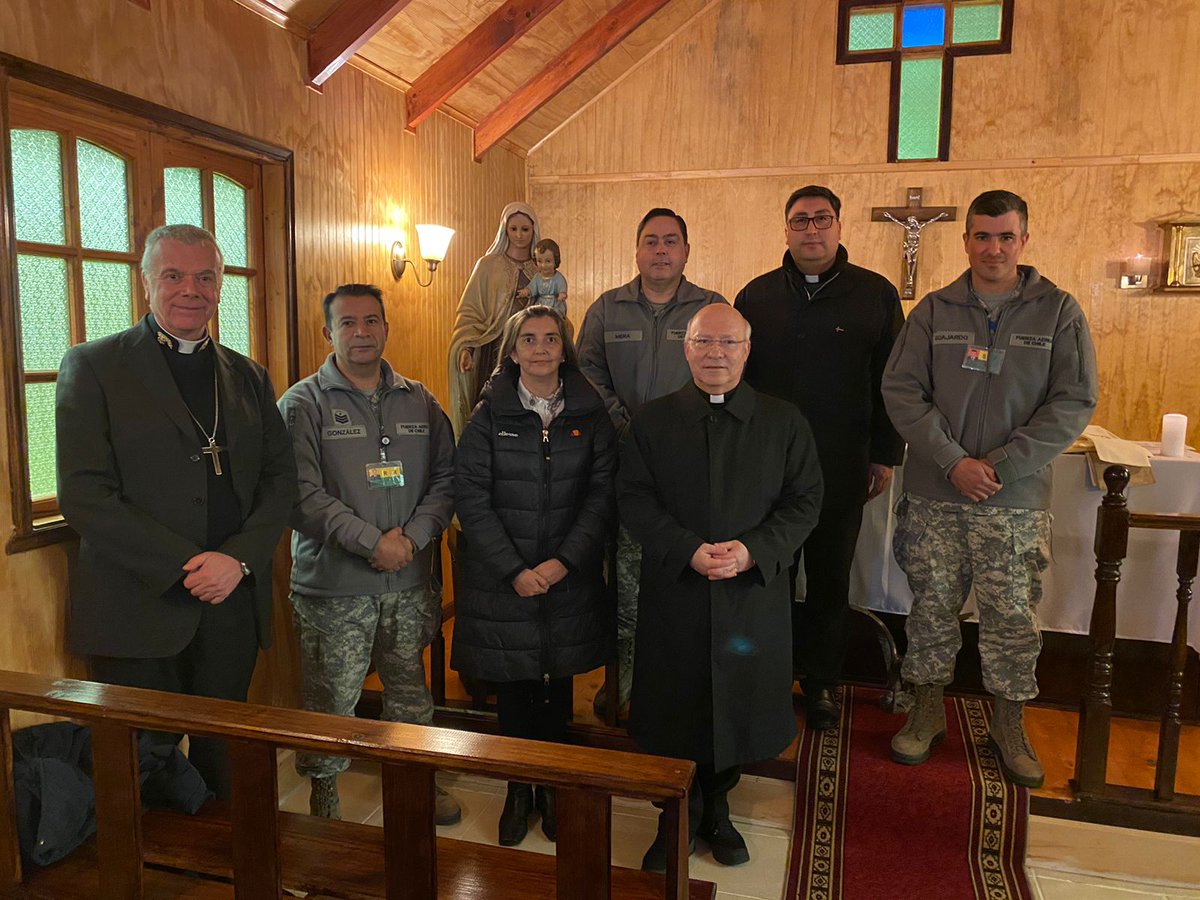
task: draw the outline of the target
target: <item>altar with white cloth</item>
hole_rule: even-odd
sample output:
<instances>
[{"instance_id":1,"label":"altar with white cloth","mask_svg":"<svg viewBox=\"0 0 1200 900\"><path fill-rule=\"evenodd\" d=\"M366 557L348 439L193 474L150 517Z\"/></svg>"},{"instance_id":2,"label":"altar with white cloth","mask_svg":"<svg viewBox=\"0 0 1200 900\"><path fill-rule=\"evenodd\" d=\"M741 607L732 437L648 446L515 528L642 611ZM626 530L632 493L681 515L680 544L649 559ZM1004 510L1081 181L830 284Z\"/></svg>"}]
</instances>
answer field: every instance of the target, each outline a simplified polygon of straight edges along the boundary
<instances>
[{"instance_id":1,"label":"altar with white cloth","mask_svg":"<svg viewBox=\"0 0 1200 900\"><path fill-rule=\"evenodd\" d=\"M1055 459L1052 510L1052 561L1044 576L1044 596L1037 613L1043 630L1087 635L1095 589L1095 559L1093 548L1097 512L1105 490L1092 486L1083 454L1065 454ZM1169 643L1176 613L1178 533L1167 530L1130 529L1128 554L1122 565L1117 595L1117 637ZM908 614L913 598L905 576L896 563L890 546L895 526L894 509L903 492L903 467L898 467L889 491L866 505L851 578L851 604L875 611ZM1151 457L1156 484L1129 487L1126 492L1130 511L1200 515L1200 454L1188 449L1184 458ZM1188 639L1190 646L1200 652L1200 603L1190 604ZM966 609L973 612L973 598Z\"/></svg>"}]
</instances>

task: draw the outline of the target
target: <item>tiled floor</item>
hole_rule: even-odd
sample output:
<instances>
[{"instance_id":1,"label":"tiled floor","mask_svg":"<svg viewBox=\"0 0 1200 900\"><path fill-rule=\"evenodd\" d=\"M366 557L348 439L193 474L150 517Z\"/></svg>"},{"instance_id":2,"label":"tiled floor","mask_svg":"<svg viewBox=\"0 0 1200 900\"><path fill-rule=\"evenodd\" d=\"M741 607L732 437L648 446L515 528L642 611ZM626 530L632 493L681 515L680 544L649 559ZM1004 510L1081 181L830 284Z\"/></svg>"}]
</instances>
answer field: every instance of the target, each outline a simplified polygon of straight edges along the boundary
<instances>
[{"instance_id":1,"label":"tiled floor","mask_svg":"<svg viewBox=\"0 0 1200 900\"><path fill-rule=\"evenodd\" d=\"M1037 817L1031 818L1028 855L1031 887L1039 900L1200 900L1200 840ZM692 876L717 883L719 900L780 900L783 894L794 795L791 783L746 775L730 797L733 816L748 843L752 858L748 865L730 869L716 864L702 844L690 862ZM463 820L456 826L439 828L440 835L495 845L497 823L504 800L504 783L475 777L438 776L463 806ZM613 863L636 868L654 835L657 811L647 803L617 799L613 811ZM347 819L381 825L380 776L369 765L356 765L339 780L343 816ZM281 809L307 812L308 784L295 776L289 760L281 761L280 780ZM520 849L552 854L553 846L534 825ZM848 900L911 900L907 898L844 898Z\"/></svg>"}]
</instances>

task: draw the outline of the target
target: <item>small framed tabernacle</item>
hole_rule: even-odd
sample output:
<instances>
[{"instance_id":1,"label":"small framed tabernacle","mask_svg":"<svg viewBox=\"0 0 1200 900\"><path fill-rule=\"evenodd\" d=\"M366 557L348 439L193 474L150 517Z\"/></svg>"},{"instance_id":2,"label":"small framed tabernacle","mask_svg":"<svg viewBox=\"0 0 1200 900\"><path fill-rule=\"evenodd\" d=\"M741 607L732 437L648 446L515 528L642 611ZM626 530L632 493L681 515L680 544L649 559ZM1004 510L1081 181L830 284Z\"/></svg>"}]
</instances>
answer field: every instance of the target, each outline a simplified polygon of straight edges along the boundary
<instances>
[{"instance_id":1,"label":"small framed tabernacle","mask_svg":"<svg viewBox=\"0 0 1200 900\"><path fill-rule=\"evenodd\" d=\"M1166 278L1162 286L1163 290L1177 290L1200 291L1200 221L1164 223L1168 256Z\"/></svg>"}]
</instances>

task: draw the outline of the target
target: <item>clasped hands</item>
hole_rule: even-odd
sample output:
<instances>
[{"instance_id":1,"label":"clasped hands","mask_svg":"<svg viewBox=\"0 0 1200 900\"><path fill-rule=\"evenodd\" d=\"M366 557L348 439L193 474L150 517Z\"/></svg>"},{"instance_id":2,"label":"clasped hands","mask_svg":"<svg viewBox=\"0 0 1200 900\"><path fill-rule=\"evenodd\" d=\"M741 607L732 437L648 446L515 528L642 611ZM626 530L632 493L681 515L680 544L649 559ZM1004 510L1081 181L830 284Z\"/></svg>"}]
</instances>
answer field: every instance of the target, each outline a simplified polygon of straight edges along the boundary
<instances>
[{"instance_id":1,"label":"clasped hands","mask_svg":"<svg viewBox=\"0 0 1200 900\"><path fill-rule=\"evenodd\" d=\"M718 543L704 543L695 552L690 562L691 567L698 573L711 580L719 580L733 578L752 567L754 562L749 551L741 541L732 540Z\"/></svg>"},{"instance_id":2,"label":"clasped hands","mask_svg":"<svg viewBox=\"0 0 1200 900\"><path fill-rule=\"evenodd\" d=\"M185 562L182 568L187 574L183 580L183 586L200 601L216 605L224 601L244 577L241 564L238 560L226 554L216 551L205 551L194 556Z\"/></svg>"},{"instance_id":3,"label":"clasped hands","mask_svg":"<svg viewBox=\"0 0 1200 900\"><path fill-rule=\"evenodd\" d=\"M417 551L415 541L404 533L402 528L395 527L382 534L369 560L373 568L382 572L394 573L404 568L411 562Z\"/></svg>"},{"instance_id":4,"label":"clasped hands","mask_svg":"<svg viewBox=\"0 0 1200 900\"><path fill-rule=\"evenodd\" d=\"M526 568L513 579L512 586L520 597L530 597L547 593L551 587L561 581L567 575L567 569L558 559L551 558L530 569Z\"/></svg>"},{"instance_id":5,"label":"clasped hands","mask_svg":"<svg viewBox=\"0 0 1200 900\"><path fill-rule=\"evenodd\" d=\"M949 473L949 479L954 487L965 497L974 502L980 502L988 499L1000 491L1002 486L991 463L986 460L966 457L957 462Z\"/></svg>"}]
</instances>

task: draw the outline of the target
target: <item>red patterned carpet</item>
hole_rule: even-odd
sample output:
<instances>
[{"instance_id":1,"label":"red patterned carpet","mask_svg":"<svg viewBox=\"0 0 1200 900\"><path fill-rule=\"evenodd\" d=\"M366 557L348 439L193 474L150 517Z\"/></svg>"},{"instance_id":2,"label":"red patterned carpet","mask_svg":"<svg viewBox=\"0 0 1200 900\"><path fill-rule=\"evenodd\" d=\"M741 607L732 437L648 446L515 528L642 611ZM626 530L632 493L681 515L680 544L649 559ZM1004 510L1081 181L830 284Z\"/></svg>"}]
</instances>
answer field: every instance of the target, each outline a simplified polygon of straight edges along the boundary
<instances>
[{"instance_id":1,"label":"red patterned carpet","mask_svg":"<svg viewBox=\"0 0 1200 900\"><path fill-rule=\"evenodd\" d=\"M904 723L903 715L886 713L879 707L880 690L845 686L841 727L823 733L803 732L799 745L796 811L785 899L793 900L1032 900L1024 869L1029 792L1005 781L987 741L991 704L978 699L946 698L948 737L924 765L908 767L890 761L890 738Z\"/></svg>"}]
</instances>

